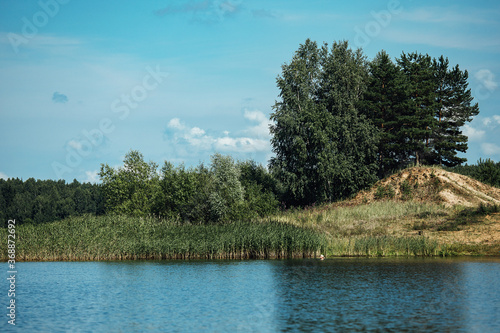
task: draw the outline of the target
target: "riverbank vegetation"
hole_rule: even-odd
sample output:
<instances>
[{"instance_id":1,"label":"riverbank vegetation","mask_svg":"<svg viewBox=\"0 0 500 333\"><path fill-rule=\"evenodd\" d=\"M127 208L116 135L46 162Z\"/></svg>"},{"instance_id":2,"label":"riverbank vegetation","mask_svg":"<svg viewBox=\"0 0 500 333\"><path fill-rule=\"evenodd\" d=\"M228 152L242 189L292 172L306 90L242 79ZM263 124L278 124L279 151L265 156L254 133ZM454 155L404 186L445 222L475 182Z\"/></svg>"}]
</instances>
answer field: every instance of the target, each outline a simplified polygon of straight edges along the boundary
<instances>
[{"instance_id":1,"label":"riverbank vegetation","mask_svg":"<svg viewBox=\"0 0 500 333\"><path fill-rule=\"evenodd\" d=\"M25 224L16 228L16 259L44 261L57 260L114 260L137 259L245 259L298 258L319 256L320 251L324 250L325 242L324 236L308 228L301 228L285 223L274 221L235 222L222 224L202 225L186 224L176 220L109 215L105 216L86 216L71 218L60 221L38 225ZM1 229L1 239L7 239L7 229ZM6 251L2 251L2 259L7 257Z\"/></svg>"},{"instance_id":2,"label":"riverbank vegetation","mask_svg":"<svg viewBox=\"0 0 500 333\"><path fill-rule=\"evenodd\" d=\"M353 200L294 210L274 216L275 220L318 231L321 234L327 235L326 256L452 256L461 255L498 255L500 251L500 214L498 205L481 205L477 207L447 206L442 203L407 200L383 199L366 203Z\"/></svg>"},{"instance_id":3,"label":"riverbank vegetation","mask_svg":"<svg viewBox=\"0 0 500 333\"><path fill-rule=\"evenodd\" d=\"M216 153L208 164L187 167L166 161L161 166L152 161L147 162L139 151L132 150L126 154L121 167L111 167L106 163L101 164L99 184L88 184L12 179L0 181L0 214L4 228L8 219L16 219L16 255L27 260L87 260L145 258L260 258L314 256L321 252L336 256L491 254L499 241L472 242L468 239L453 239L442 236L466 230L497 235L489 223L496 227L498 216L492 210L500 201L499 192L444 173L443 167L500 187L500 165L490 160L480 160L476 166L461 165L466 160L458 155L467 151L467 138L460 129L480 112L468 86L468 73L453 65L443 56L436 59L416 52L402 55L394 61L382 50L369 62L361 50L352 50L346 42L335 42L330 46L308 40L298 48L289 64L284 64L277 80L279 95L271 116L271 144L274 154L267 168L252 161L241 161ZM405 171L408 166L428 164L441 171ZM471 215L466 211L479 205L484 209ZM468 218L480 222L467 224Z\"/></svg>"},{"instance_id":4,"label":"riverbank vegetation","mask_svg":"<svg viewBox=\"0 0 500 333\"><path fill-rule=\"evenodd\" d=\"M55 260L115 260L138 259L243 259L302 258L317 257L322 253L328 257L341 256L444 256L467 255L499 255L500 217L499 206L480 206L476 208L455 207L451 209L441 204L410 201L385 200L355 205L348 201L280 212L271 216L247 222L238 222L207 224L190 224L178 220L149 217L130 217L118 215L72 217L59 221L39 225L27 224L16 227L16 260L50 261ZM6 239L8 229L0 229L0 237ZM4 248L1 258L6 260L7 254Z\"/></svg>"}]
</instances>

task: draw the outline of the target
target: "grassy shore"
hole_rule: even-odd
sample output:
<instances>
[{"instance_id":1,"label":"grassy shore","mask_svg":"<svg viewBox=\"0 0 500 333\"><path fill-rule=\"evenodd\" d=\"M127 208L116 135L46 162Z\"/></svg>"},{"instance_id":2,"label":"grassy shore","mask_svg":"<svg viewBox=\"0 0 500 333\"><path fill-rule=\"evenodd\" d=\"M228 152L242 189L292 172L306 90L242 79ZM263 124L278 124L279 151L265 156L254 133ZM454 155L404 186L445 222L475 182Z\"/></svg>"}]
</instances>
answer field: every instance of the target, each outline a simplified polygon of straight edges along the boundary
<instances>
[{"instance_id":1,"label":"grassy shore","mask_svg":"<svg viewBox=\"0 0 500 333\"><path fill-rule=\"evenodd\" d=\"M278 221L315 230L327 236L326 256L397 256L404 255L431 256L480 255L500 255L500 215L498 206L461 207L461 206L448 207L442 204L410 201L381 200L365 204L351 205L347 202L284 213L272 218Z\"/></svg>"},{"instance_id":2,"label":"grassy shore","mask_svg":"<svg viewBox=\"0 0 500 333\"><path fill-rule=\"evenodd\" d=\"M181 225L174 221L160 220L152 218L135 218L120 216L84 216L36 226L32 225L21 225L16 228L16 259L25 261L34 260L38 261L63 260L111 260L134 259L235 259L256 258L261 259L274 258L315 257L326 245L325 237L307 228L301 228L288 224L274 221L246 223L235 223L212 225ZM1 239L7 239L7 229L1 229ZM8 258L5 246L2 252L2 260Z\"/></svg>"},{"instance_id":3,"label":"grassy shore","mask_svg":"<svg viewBox=\"0 0 500 333\"><path fill-rule=\"evenodd\" d=\"M89 216L70 218L65 220L36 226L28 224L16 226L16 260L110 260L133 259L237 259L254 258L259 259L278 258L317 257L321 253L331 256L442 256L465 255L500 255L500 215L498 206L482 206L471 208L456 206L452 208L440 204L409 201L382 200L364 204L351 205L349 201L312 208L292 210L259 221L206 225L181 224L177 221L170 221L151 218L135 218L120 216ZM1 249L1 259L7 260L7 246ZM7 240L7 229L0 229L0 237Z\"/></svg>"}]
</instances>

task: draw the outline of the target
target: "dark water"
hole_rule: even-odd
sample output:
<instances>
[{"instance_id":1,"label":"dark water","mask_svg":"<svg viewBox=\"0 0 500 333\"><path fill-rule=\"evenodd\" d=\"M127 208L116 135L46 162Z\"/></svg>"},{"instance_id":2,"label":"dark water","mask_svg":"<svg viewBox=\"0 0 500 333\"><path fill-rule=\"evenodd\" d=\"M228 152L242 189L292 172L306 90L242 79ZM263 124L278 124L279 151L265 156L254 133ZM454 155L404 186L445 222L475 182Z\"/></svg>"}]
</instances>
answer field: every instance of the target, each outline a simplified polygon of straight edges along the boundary
<instances>
[{"instance_id":1,"label":"dark water","mask_svg":"<svg viewBox=\"0 0 500 333\"><path fill-rule=\"evenodd\" d=\"M273 261L164 261L18 263L16 279L16 327L7 324L8 284L5 279L1 285L0 296L3 311L0 332L41 332L279 332L411 331L417 332L500 332L500 259L413 259L352 259ZM6 277L8 268L5 262L4 271Z\"/></svg>"}]
</instances>

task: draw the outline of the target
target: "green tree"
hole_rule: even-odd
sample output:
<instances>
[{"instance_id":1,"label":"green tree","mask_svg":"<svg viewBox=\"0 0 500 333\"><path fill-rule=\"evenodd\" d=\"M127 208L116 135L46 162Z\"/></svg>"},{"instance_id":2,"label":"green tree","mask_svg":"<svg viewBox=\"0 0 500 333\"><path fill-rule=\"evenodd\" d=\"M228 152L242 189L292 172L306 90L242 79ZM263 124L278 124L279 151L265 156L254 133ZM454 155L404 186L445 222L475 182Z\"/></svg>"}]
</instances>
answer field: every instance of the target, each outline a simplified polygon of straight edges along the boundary
<instances>
[{"instance_id":1,"label":"green tree","mask_svg":"<svg viewBox=\"0 0 500 333\"><path fill-rule=\"evenodd\" d=\"M87 213L90 200L90 193L85 189L81 187L83 186L79 186L79 187L75 189L73 196L73 201L75 208L77 214L79 215Z\"/></svg>"},{"instance_id":2,"label":"green tree","mask_svg":"<svg viewBox=\"0 0 500 333\"><path fill-rule=\"evenodd\" d=\"M467 143L468 139L467 136L463 134L461 128L475 116L479 113L479 109L478 104L472 104L473 98L467 82L468 76L468 71L461 71L458 65L450 69L448 59L442 56L438 59L433 59L434 75L437 84L436 92L437 104L435 115L437 122L432 136L433 154L429 162L433 164L438 164L452 167L460 164L466 161L466 158L457 157L458 152L466 153L468 147Z\"/></svg>"},{"instance_id":3,"label":"green tree","mask_svg":"<svg viewBox=\"0 0 500 333\"><path fill-rule=\"evenodd\" d=\"M349 196L376 180L377 131L365 116L359 114L358 107L366 87L367 67L365 58L360 50L352 51L347 42L333 43L331 50L326 43L320 50L315 42L307 40L296 52L290 63L282 66L282 73L277 79L277 84L280 91L279 99L274 106L271 119L274 123L270 129L273 136L271 142L276 156L271 159L270 164L271 170L287 189L289 203L302 205L334 200Z\"/></svg>"},{"instance_id":4,"label":"green tree","mask_svg":"<svg viewBox=\"0 0 500 333\"><path fill-rule=\"evenodd\" d=\"M242 206L244 198L244 189L239 179L240 175L240 170L232 157L222 155L217 153L211 156L211 171L213 178L214 190L210 193L209 198L211 216L211 220L216 221L224 221L238 219L241 215Z\"/></svg>"},{"instance_id":5,"label":"green tree","mask_svg":"<svg viewBox=\"0 0 500 333\"><path fill-rule=\"evenodd\" d=\"M405 163L408 159L407 153L400 143L405 141L403 130L405 124L400 117L404 111L406 97L404 89L405 85L401 70L397 65L393 63L385 51L380 51L369 65L370 74L368 80L368 86L363 99L361 109L364 114L372 121L380 133L380 139L378 147L378 160L380 168L379 175L382 177Z\"/></svg>"},{"instance_id":6,"label":"green tree","mask_svg":"<svg viewBox=\"0 0 500 333\"><path fill-rule=\"evenodd\" d=\"M149 214L153 211L152 207L159 190L159 176L157 172L157 165L153 162L146 163L142 154L137 151L132 150L125 156L123 168L114 169L105 164L101 164L101 169L99 175L102 182L102 188L105 198L106 210L110 212L135 216L144 216Z\"/></svg>"},{"instance_id":7,"label":"green tree","mask_svg":"<svg viewBox=\"0 0 500 333\"><path fill-rule=\"evenodd\" d=\"M240 170L240 181L245 191L244 197L245 201L245 206L246 218L250 219L258 216L263 217L277 211L279 204L278 198L281 193L278 182L274 178L262 165L258 164L255 161L251 160L238 163L238 166Z\"/></svg>"},{"instance_id":8,"label":"green tree","mask_svg":"<svg viewBox=\"0 0 500 333\"><path fill-rule=\"evenodd\" d=\"M10 213L12 217L9 218L15 218L17 223L20 224L32 221L33 213L33 207L34 201L31 196L29 192L18 192L15 196L10 208ZM51 221L44 218L41 222ZM46 209L44 206L39 209Z\"/></svg>"},{"instance_id":9,"label":"green tree","mask_svg":"<svg viewBox=\"0 0 500 333\"><path fill-rule=\"evenodd\" d=\"M192 179L192 183L195 193L191 196L189 198L187 202L183 204L182 209L183 207L182 217L190 221L194 221L198 223L207 223L212 221L212 215L210 201L210 196L215 189L214 178L211 170L206 167L201 163L197 168L193 169L189 174Z\"/></svg>"},{"instance_id":10,"label":"green tree","mask_svg":"<svg viewBox=\"0 0 500 333\"><path fill-rule=\"evenodd\" d=\"M205 206L208 199L204 187L208 185L202 181L201 169L187 169L182 165L176 167L171 163L166 161L161 171L162 177L160 182L161 190L160 194L157 198L155 212L159 215L174 218L180 217L183 222L201 223L205 221L208 214Z\"/></svg>"},{"instance_id":11,"label":"green tree","mask_svg":"<svg viewBox=\"0 0 500 333\"><path fill-rule=\"evenodd\" d=\"M433 133L437 127L437 123L435 117L435 111L437 107L437 100L436 95L437 85L434 76L434 71L432 59L429 55L423 55L415 52L407 54L403 52L400 59L397 60L406 79L405 83L406 93L406 104L399 119L403 122L402 135L398 141L404 151L408 152L417 164L426 163L432 159L432 148L431 141Z\"/></svg>"},{"instance_id":12,"label":"green tree","mask_svg":"<svg viewBox=\"0 0 500 333\"><path fill-rule=\"evenodd\" d=\"M308 124L316 121L321 122L317 115L318 108L316 99L320 72L320 51L316 43L308 39L305 43L299 47L290 63L282 65L282 73L277 79L277 85L280 90L279 99L273 107L274 111L270 118L275 122L270 128L272 136L271 142L276 156L271 158L270 166L277 179L281 181L287 190L286 200L296 203L301 203L314 192L314 181L312 175L314 167L313 155L311 139L313 127Z\"/></svg>"}]
</instances>

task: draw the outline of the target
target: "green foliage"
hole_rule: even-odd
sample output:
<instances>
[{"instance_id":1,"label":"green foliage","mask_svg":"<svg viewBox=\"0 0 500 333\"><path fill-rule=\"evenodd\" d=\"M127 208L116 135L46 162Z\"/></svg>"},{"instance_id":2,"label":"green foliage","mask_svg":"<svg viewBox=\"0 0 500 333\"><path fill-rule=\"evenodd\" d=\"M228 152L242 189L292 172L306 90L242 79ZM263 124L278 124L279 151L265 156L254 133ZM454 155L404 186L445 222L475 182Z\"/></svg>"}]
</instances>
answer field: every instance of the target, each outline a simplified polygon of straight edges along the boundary
<instances>
[{"instance_id":1,"label":"green foliage","mask_svg":"<svg viewBox=\"0 0 500 333\"><path fill-rule=\"evenodd\" d=\"M409 183L407 179L403 181L400 186L400 190L402 197L403 200L411 200L413 196L413 191L414 187Z\"/></svg>"},{"instance_id":2,"label":"green foliage","mask_svg":"<svg viewBox=\"0 0 500 333\"><path fill-rule=\"evenodd\" d=\"M207 202L210 179L208 172L202 165L197 169L192 169L186 170L183 165L175 167L170 162L166 161L162 169L160 183L161 189L160 194L156 199L155 205L153 211L154 215L170 218L179 218L183 221L189 221L195 223L200 223L208 219L208 209Z\"/></svg>"},{"instance_id":3,"label":"green foliage","mask_svg":"<svg viewBox=\"0 0 500 333\"><path fill-rule=\"evenodd\" d=\"M211 163L208 168L202 164L195 168L186 169L183 164L176 167L171 163L166 161L159 174L156 170L156 163L145 163L141 154L132 150L125 158L124 167L115 169L103 164L101 170L102 187L105 194L107 211L114 214L122 214L130 216L154 216L177 220L185 224L202 224L246 220L262 216L277 209L278 202L273 191L276 187L274 179L263 167L251 162L236 163L231 157L218 154L212 156Z\"/></svg>"},{"instance_id":4,"label":"green foliage","mask_svg":"<svg viewBox=\"0 0 500 333\"><path fill-rule=\"evenodd\" d=\"M391 199L394 198L395 194L395 191L391 184L387 184L389 185L379 185L374 195L375 199L379 200L382 199L387 198Z\"/></svg>"},{"instance_id":5,"label":"green foliage","mask_svg":"<svg viewBox=\"0 0 500 333\"><path fill-rule=\"evenodd\" d=\"M80 183L75 180L68 185L64 180L55 181L51 180L37 180L30 178L25 181L18 179L10 179L6 180L0 179L0 212L1 226L5 226L9 219L16 219L16 224L30 223L39 224L62 219L71 216L79 216L85 214L104 214L101 189L98 185L87 183Z\"/></svg>"},{"instance_id":6,"label":"green foliage","mask_svg":"<svg viewBox=\"0 0 500 333\"><path fill-rule=\"evenodd\" d=\"M404 113L406 106L405 78L400 67L392 62L388 55L385 51L381 51L376 56L369 64L369 69L368 86L360 105L360 109L373 123L380 133L380 141L378 147L378 162L380 167L379 174L382 178L393 170L397 169L403 165L408 158L408 151L399 143L405 136L405 121L400 116Z\"/></svg>"},{"instance_id":7,"label":"green foliage","mask_svg":"<svg viewBox=\"0 0 500 333\"><path fill-rule=\"evenodd\" d=\"M258 222L235 222L211 225L200 225L180 224L175 220L131 217L116 215L96 216L88 216L69 218L62 221L40 225L23 225L16 229L19 240L16 244L16 258L20 260L106 260L129 259L195 259L272 258L311 257L326 246L325 238L312 230L274 221ZM0 253L1 260L7 259L7 247L3 247ZM0 229L0 237L7 239L7 229Z\"/></svg>"},{"instance_id":8,"label":"green foliage","mask_svg":"<svg viewBox=\"0 0 500 333\"><path fill-rule=\"evenodd\" d=\"M478 207L470 208L466 208L461 211L455 216L444 223L437 228L438 231L455 231L462 230L463 226L468 226L476 224L481 223L480 217L490 214L494 213L498 213L500 210L500 206L495 204L489 205L481 203Z\"/></svg>"},{"instance_id":9,"label":"green foliage","mask_svg":"<svg viewBox=\"0 0 500 333\"><path fill-rule=\"evenodd\" d=\"M421 236L417 237L374 236L364 237L349 239L342 239L334 240L328 248L328 255L341 256L366 256L370 257L391 256L430 256L438 254L439 246L437 242Z\"/></svg>"},{"instance_id":10,"label":"green foliage","mask_svg":"<svg viewBox=\"0 0 500 333\"><path fill-rule=\"evenodd\" d=\"M376 173L381 178L393 171L413 163L417 164L457 166L466 160L456 155L467 151L467 139L460 129L479 113L478 104L474 104L468 84L468 73L457 66L450 68L449 61L442 56L438 59L415 52L401 55L395 65L384 50L368 63L360 50L352 51L346 42L334 43L330 48L325 44L322 48L309 39L299 47L290 63L282 65L282 74L276 79L280 94L270 118L274 123L270 129L273 136L271 142L276 156L271 159L270 166L275 177L285 186L285 202L297 205L309 205L313 203L328 202L348 197L374 182Z\"/></svg>"},{"instance_id":11,"label":"green foliage","mask_svg":"<svg viewBox=\"0 0 500 333\"><path fill-rule=\"evenodd\" d=\"M403 123L403 128L401 132L404 136L398 138L397 143L403 146L403 150L410 156L414 158L417 164L426 162L428 157L431 153L430 142L433 130L436 124L434 117L434 112L437 108L436 95L436 83L434 79L434 73L432 59L429 55L423 55L415 52L407 54L403 53L397 61L405 78L404 84L405 92L404 108L398 116Z\"/></svg>"},{"instance_id":12,"label":"green foliage","mask_svg":"<svg viewBox=\"0 0 500 333\"><path fill-rule=\"evenodd\" d=\"M454 166L460 164L466 160L456 155L467 151L467 138L460 129L479 112L478 104L472 104L473 99L467 82L468 76L467 71L461 71L458 65L449 69L449 61L442 56L438 60L418 53L402 54L394 65L388 56L383 50L370 63L370 74L364 100L360 103L362 112L370 118L379 131L381 136L379 147L380 176L382 177L395 170L413 163L420 164Z\"/></svg>"},{"instance_id":13,"label":"green foliage","mask_svg":"<svg viewBox=\"0 0 500 333\"><path fill-rule=\"evenodd\" d=\"M274 177L261 165L256 164L254 161L245 161L238 164L240 171L240 181L245 190L245 206L243 210L248 213L246 217L251 219L259 217L263 217L277 212L279 201L278 199L282 193L280 186Z\"/></svg>"},{"instance_id":14,"label":"green foliage","mask_svg":"<svg viewBox=\"0 0 500 333\"><path fill-rule=\"evenodd\" d=\"M378 138L375 130L365 117L358 114L357 105L364 91L367 74L366 62L361 50L354 51L349 48L347 42L334 43L330 50L326 44L320 49L315 42L307 40L296 52L291 62L282 66L282 74L276 79L280 92L280 100L275 105L271 118L274 122L270 129L273 136L271 142L276 156L271 159L270 164L273 173L286 189L286 200L292 204L305 205L320 202L337 200L351 195L375 181L377 167L375 162Z\"/></svg>"},{"instance_id":15,"label":"green foliage","mask_svg":"<svg viewBox=\"0 0 500 333\"><path fill-rule=\"evenodd\" d=\"M442 56L437 60L433 59L434 76L437 86L436 90L437 102L437 107L434 116L437 123L434 130L431 138L431 142L433 147L433 153L426 163L444 165L449 167L459 165L467 160L457 156L457 152L466 153L468 146L467 144L468 138L462 133L461 128L475 116L479 113L479 109L478 104L472 104L473 98L467 82L468 76L468 71L461 71L458 65L450 69L448 59Z\"/></svg>"},{"instance_id":16,"label":"green foliage","mask_svg":"<svg viewBox=\"0 0 500 333\"><path fill-rule=\"evenodd\" d=\"M213 176L214 189L212 193L211 192L208 199L210 206L210 215L212 221L227 221L234 220L238 218L243 207L244 190L239 179L240 175L240 170L233 160L230 156L223 156L219 154L216 154L212 156L211 172Z\"/></svg>"},{"instance_id":17,"label":"green foliage","mask_svg":"<svg viewBox=\"0 0 500 333\"><path fill-rule=\"evenodd\" d=\"M125 157L124 162L124 166L115 170L106 164L102 164L99 175L101 179L103 191L105 199L106 211L117 214L124 214L132 216L147 216L152 210L154 199L158 194L159 190L159 177L157 171L157 165L153 162L146 163L141 153L131 150Z\"/></svg>"}]
</instances>

